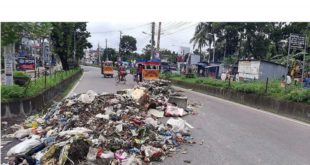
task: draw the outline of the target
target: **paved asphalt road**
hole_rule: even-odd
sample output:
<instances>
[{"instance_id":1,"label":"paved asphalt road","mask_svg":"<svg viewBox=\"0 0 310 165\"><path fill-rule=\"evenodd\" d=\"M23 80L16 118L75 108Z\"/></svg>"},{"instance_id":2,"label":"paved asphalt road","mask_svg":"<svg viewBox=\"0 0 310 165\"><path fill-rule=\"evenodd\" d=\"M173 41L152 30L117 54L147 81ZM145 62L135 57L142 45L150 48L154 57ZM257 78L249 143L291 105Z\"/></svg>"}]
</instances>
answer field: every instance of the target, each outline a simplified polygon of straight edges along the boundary
<instances>
[{"instance_id":1,"label":"paved asphalt road","mask_svg":"<svg viewBox=\"0 0 310 165\"><path fill-rule=\"evenodd\" d=\"M180 88L188 97L190 103L197 103L202 105L197 108L198 115L193 115L184 117L191 125L195 127L191 132L197 143L191 146L184 146L188 150L186 154L179 153L166 159L162 164L174 165L185 164L183 160L190 160L192 165L222 165L224 164L235 165L246 164L244 165L259 164L290 165L294 164L303 165L310 165L310 125L290 119L262 111L246 106L203 94ZM126 85L115 85L115 80L111 78L104 78L100 73L100 69L92 67L84 67L85 72L82 78L73 91L76 93L85 92L90 89L100 93L103 92L115 92L120 89L130 88L136 84L132 81L132 77L128 77ZM199 144L204 141L202 145Z\"/></svg>"},{"instance_id":2,"label":"paved asphalt road","mask_svg":"<svg viewBox=\"0 0 310 165\"><path fill-rule=\"evenodd\" d=\"M201 105L197 109L198 115L185 116L183 119L195 127L192 131L192 135L198 143L191 146L185 146L182 148L187 150L187 154L178 153L168 158L163 162L158 164L176 165L185 164L183 160L190 160L192 165L253 165L259 165L263 164L274 165L310 165L310 125L290 119L262 111L218 98L195 92L185 89L177 88L183 90L188 97L190 103L197 103ZM99 68L89 67L84 66L84 74L78 84L74 87L73 92L78 93L85 92L91 89L99 93L104 92L115 92L120 89L131 88L135 85L130 75L126 84L115 85L115 80L112 78L103 78ZM199 144L204 141L202 145Z\"/></svg>"}]
</instances>

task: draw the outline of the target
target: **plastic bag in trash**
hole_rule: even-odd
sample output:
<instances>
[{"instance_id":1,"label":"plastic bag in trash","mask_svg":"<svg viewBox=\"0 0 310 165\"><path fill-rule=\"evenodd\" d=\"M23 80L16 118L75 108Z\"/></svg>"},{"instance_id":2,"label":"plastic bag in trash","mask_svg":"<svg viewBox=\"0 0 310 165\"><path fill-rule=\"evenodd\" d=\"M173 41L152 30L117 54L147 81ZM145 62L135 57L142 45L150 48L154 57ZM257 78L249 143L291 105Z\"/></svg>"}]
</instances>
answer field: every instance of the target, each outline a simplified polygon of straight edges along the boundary
<instances>
[{"instance_id":1,"label":"plastic bag in trash","mask_svg":"<svg viewBox=\"0 0 310 165\"><path fill-rule=\"evenodd\" d=\"M68 144L64 146L61 151L59 158L58 164L60 165L64 165L66 162L68 158L68 153L70 148L70 144Z\"/></svg>"},{"instance_id":2,"label":"plastic bag in trash","mask_svg":"<svg viewBox=\"0 0 310 165\"><path fill-rule=\"evenodd\" d=\"M141 88L132 89L128 89L127 91L130 96L136 101L137 101L143 96L145 92L145 88L143 87L139 87Z\"/></svg>"},{"instance_id":3,"label":"plastic bag in trash","mask_svg":"<svg viewBox=\"0 0 310 165\"><path fill-rule=\"evenodd\" d=\"M123 162L123 165L142 165L143 163L140 159L136 158L136 156L135 155L131 155L128 159Z\"/></svg>"},{"instance_id":4,"label":"plastic bag in trash","mask_svg":"<svg viewBox=\"0 0 310 165\"><path fill-rule=\"evenodd\" d=\"M41 144L41 141L40 140L35 138L30 138L32 139L27 139L11 148L7 153L7 156L22 155L26 154L29 151L33 148Z\"/></svg>"},{"instance_id":5,"label":"plastic bag in trash","mask_svg":"<svg viewBox=\"0 0 310 165\"><path fill-rule=\"evenodd\" d=\"M89 147L89 150L87 156L87 160L92 161L96 160L97 152L97 148Z\"/></svg>"},{"instance_id":6,"label":"plastic bag in trash","mask_svg":"<svg viewBox=\"0 0 310 165\"><path fill-rule=\"evenodd\" d=\"M100 113L95 116L97 118L107 119L108 120L109 119L109 115L105 115Z\"/></svg>"},{"instance_id":7,"label":"plastic bag in trash","mask_svg":"<svg viewBox=\"0 0 310 165\"><path fill-rule=\"evenodd\" d=\"M176 132L187 132L188 128L194 128L184 120L180 118L174 119L176 118L171 118L167 121L167 125L168 124L172 126L172 130Z\"/></svg>"},{"instance_id":8,"label":"plastic bag in trash","mask_svg":"<svg viewBox=\"0 0 310 165\"><path fill-rule=\"evenodd\" d=\"M156 117L160 118L164 117L164 111L160 111L155 109L150 109L148 112L149 115L152 115Z\"/></svg>"},{"instance_id":9,"label":"plastic bag in trash","mask_svg":"<svg viewBox=\"0 0 310 165\"><path fill-rule=\"evenodd\" d=\"M147 124L150 124L156 128L158 125L158 124L157 120L152 119L154 118L149 117L147 118L143 121Z\"/></svg>"},{"instance_id":10,"label":"plastic bag in trash","mask_svg":"<svg viewBox=\"0 0 310 165\"><path fill-rule=\"evenodd\" d=\"M59 132L59 136L72 135L82 134L86 136L88 135L88 133L92 132L92 130L82 127L78 127L74 128L75 129L65 131Z\"/></svg>"},{"instance_id":11,"label":"plastic bag in trash","mask_svg":"<svg viewBox=\"0 0 310 165\"><path fill-rule=\"evenodd\" d=\"M113 159L114 157L114 153L110 151L104 151L100 156L101 158L108 159Z\"/></svg>"},{"instance_id":12,"label":"plastic bag in trash","mask_svg":"<svg viewBox=\"0 0 310 165\"><path fill-rule=\"evenodd\" d=\"M123 130L123 126L124 125L120 124L115 127L117 133L118 132L122 132Z\"/></svg>"},{"instance_id":13,"label":"plastic bag in trash","mask_svg":"<svg viewBox=\"0 0 310 165\"><path fill-rule=\"evenodd\" d=\"M94 100L97 95L97 93L91 90L90 90L85 94L81 94L79 98L77 99L80 101L84 103L90 103Z\"/></svg>"},{"instance_id":14,"label":"plastic bag in trash","mask_svg":"<svg viewBox=\"0 0 310 165\"><path fill-rule=\"evenodd\" d=\"M166 111L165 112L165 116L170 117L170 116L173 117L180 117L188 114L187 113L187 112L183 110L185 109L181 108L171 105L167 105Z\"/></svg>"},{"instance_id":15,"label":"plastic bag in trash","mask_svg":"<svg viewBox=\"0 0 310 165\"><path fill-rule=\"evenodd\" d=\"M14 134L15 138L16 138L20 139L30 135L31 133L31 128L27 129L21 129L15 132Z\"/></svg>"}]
</instances>

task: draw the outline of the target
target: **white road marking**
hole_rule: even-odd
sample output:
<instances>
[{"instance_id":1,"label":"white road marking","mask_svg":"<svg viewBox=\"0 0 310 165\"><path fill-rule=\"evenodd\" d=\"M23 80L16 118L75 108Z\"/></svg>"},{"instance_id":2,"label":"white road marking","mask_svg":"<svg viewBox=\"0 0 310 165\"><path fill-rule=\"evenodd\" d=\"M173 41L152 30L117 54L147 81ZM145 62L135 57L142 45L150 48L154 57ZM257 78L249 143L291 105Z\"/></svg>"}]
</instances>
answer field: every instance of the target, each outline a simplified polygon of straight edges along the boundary
<instances>
[{"instance_id":1,"label":"white road marking","mask_svg":"<svg viewBox=\"0 0 310 165\"><path fill-rule=\"evenodd\" d=\"M75 85L67 95L65 98L69 97L77 87L82 79L83 79L84 75L84 70L81 77Z\"/></svg>"},{"instance_id":2,"label":"white road marking","mask_svg":"<svg viewBox=\"0 0 310 165\"><path fill-rule=\"evenodd\" d=\"M245 105L231 101L220 98L213 96L205 94L191 90L186 89L181 87L175 86L173 85L174 88L181 88L181 89L186 91L189 92L194 93L198 95L206 97L210 97L214 99L215 99L228 103L240 106L248 109L245 110L249 110L249 109L266 114L279 118L289 121L293 122L306 126L310 127L310 124L300 121L283 116L266 111L265 111L255 108Z\"/></svg>"}]
</instances>

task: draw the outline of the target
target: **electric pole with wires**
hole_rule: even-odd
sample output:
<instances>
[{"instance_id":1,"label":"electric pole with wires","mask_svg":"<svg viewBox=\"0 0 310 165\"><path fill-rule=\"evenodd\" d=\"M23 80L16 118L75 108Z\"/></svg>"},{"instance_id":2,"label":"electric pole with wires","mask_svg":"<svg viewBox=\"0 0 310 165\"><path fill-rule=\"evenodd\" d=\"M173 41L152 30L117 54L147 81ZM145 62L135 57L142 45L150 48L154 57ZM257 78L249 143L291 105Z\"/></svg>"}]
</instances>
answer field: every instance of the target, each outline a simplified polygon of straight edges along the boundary
<instances>
[{"instance_id":1,"label":"electric pole with wires","mask_svg":"<svg viewBox=\"0 0 310 165\"><path fill-rule=\"evenodd\" d=\"M106 53L106 61L108 61L109 60L107 50L107 39L105 40L106 44L106 45L104 53Z\"/></svg>"},{"instance_id":2,"label":"electric pole with wires","mask_svg":"<svg viewBox=\"0 0 310 165\"><path fill-rule=\"evenodd\" d=\"M122 32L120 30L120 36L119 49L119 57L118 61L121 61L121 42Z\"/></svg>"},{"instance_id":3,"label":"electric pole with wires","mask_svg":"<svg viewBox=\"0 0 310 165\"><path fill-rule=\"evenodd\" d=\"M151 32L152 36L151 39L151 59L154 59L154 45L155 45L154 41L155 27L155 22L152 22L151 27Z\"/></svg>"},{"instance_id":4,"label":"electric pole with wires","mask_svg":"<svg viewBox=\"0 0 310 165\"><path fill-rule=\"evenodd\" d=\"M161 22L159 22L158 28L158 32L157 45L157 49L159 52L160 46L160 42L161 28Z\"/></svg>"}]
</instances>

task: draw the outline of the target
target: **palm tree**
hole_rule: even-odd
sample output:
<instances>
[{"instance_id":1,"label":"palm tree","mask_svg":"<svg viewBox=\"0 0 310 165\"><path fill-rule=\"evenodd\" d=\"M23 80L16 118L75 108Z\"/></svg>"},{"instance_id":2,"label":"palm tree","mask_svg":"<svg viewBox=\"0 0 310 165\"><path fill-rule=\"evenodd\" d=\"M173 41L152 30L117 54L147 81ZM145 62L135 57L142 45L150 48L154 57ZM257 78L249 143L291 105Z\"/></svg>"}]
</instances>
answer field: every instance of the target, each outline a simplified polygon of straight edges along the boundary
<instances>
[{"instance_id":1,"label":"palm tree","mask_svg":"<svg viewBox=\"0 0 310 165\"><path fill-rule=\"evenodd\" d=\"M199 23L196 27L195 32L193 37L190 41L190 43L193 43L193 48L195 48L196 44L198 48L200 53L202 53L202 48L207 45L207 37L204 31L205 30L204 27L204 23Z\"/></svg>"},{"instance_id":2,"label":"palm tree","mask_svg":"<svg viewBox=\"0 0 310 165\"><path fill-rule=\"evenodd\" d=\"M215 46L215 34L212 22L200 22L196 27L195 32L193 38L189 41L192 43L193 41L194 45L193 44L194 48L198 43L198 47L201 53L201 48L207 45L209 46L209 58L211 54L211 47L212 43L214 48ZM214 59L214 53L215 53L213 49L213 61ZM210 61L210 57L209 60L207 61Z\"/></svg>"}]
</instances>

